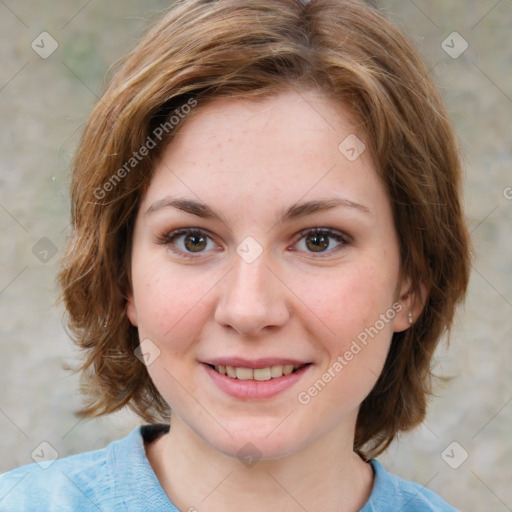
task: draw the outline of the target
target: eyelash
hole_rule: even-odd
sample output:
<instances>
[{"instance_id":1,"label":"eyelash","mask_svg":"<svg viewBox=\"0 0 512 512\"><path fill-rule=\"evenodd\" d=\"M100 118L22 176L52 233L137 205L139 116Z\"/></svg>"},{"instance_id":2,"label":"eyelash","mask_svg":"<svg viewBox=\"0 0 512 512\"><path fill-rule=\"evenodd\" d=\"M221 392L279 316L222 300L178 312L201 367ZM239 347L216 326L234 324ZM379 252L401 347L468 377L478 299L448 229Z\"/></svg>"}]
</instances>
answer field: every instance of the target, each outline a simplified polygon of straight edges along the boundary
<instances>
[{"instance_id":1,"label":"eyelash","mask_svg":"<svg viewBox=\"0 0 512 512\"><path fill-rule=\"evenodd\" d=\"M328 228L308 228L301 231L297 235L298 237L295 243L296 244L307 235L321 235L333 238L341 244L335 248L325 252L317 253L311 252L310 254L315 258L322 258L330 254L337 249L340 249L349 244L351 240L349 236L338 231ZM175 249L173 245L176 239L184 235L196 235L205 236L211 240L211 238L207 231L196 228L181 228L183 229L174 230L158 239L158 243L165 246L169 246L173 252L177 254L181 257L191 259L200 257L201 252L196 253L200 256L193 255L194 253L190 253Z\"/></svg>"}]
</instances>

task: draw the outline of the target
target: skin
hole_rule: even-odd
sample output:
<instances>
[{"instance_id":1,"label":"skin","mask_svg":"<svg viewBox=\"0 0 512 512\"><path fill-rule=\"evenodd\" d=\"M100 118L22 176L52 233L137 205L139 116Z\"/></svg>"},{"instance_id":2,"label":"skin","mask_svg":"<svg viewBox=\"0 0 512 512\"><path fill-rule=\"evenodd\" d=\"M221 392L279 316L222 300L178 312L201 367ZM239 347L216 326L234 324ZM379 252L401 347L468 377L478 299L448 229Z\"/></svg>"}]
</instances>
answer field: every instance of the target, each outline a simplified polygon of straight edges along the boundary
<instances>
[{"instance_id":1,"label":"skin","mask_svg":"<svg viewBox=\"0 0 512 512\"><path fill-rule=\"evenodd\" d=\"M337 148L350 133L366 140L344 107L317 90L287 90L264 100L215 99L191 117L163 153L139 208L134 230L131 267L131 289L126 310L141 339L150 339L161 353L147 368L153 381L172 409L171 432L146 447L148 458L165 491L180 510L206 510L357 511L371 494L373 476L372 467L352 451L358 407L373 387L383 367L393 332L409 328L408 313L420 314L406 283L399 283L399 245L389 202L368 150L351 162ZM259 357L291 357L312 363L300 381L274 397L262 400L234 399L215 386L200 362L219 356ZM297 397L325 374L361 333L398 302L402 308L307 405L299 402ZM343 206L276 224L277 214L297 202L337 196L363 207ZM204 202L221 214L223 219L205 219L170 206L154 207L159 201L172 196ZM311 234L299 234L303 229L328 228L347 235L345 243L329 237L329 246L315 250ZM179 228L200 228L210 238L194 253L196 239L181 235L171 243L166 235ZM263 253L249 264L235 250L249 236L257 241ZM258 449L258 462L248 468L236 455L249 442Z\"/></svg>"}]
</instances>

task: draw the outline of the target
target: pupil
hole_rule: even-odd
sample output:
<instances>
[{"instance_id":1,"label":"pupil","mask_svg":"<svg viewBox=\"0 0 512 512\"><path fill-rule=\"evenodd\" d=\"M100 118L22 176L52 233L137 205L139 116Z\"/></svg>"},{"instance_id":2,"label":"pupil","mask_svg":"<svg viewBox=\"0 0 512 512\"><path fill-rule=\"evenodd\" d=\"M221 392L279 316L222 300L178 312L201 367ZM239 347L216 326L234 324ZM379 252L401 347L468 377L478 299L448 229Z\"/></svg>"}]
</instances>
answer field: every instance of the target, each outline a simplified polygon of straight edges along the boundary
<instances>
[{"instance_id":1,"label":"pupil","mask_svg":"<svg viewBox=\"0 0 512 512\"><path fill-rule=\"evenodd\" d=\"M185 245L187 249L192 251L193 252L198 252L204 248L206 244L205 241L205 237L201 235L193 234L187 236L185 240ZM192 245L187 242L193 240Z\"/></svg>"},{"instance_id":2,"label":"pupil","mask_svg":"<svg viewBox=\"0 0 512 512\"><path fill-rule=\"evenodd\" d=\"M325 249L328 247L329 243L328 237L322 234L314 234L310 236L312 237L308 237L307 241L308 248L312 249L315 252L321 252L316 249L320 248L321 249ZM311 247L308 241L313 241L311 245Z\"/></svg>"}]
</instances>

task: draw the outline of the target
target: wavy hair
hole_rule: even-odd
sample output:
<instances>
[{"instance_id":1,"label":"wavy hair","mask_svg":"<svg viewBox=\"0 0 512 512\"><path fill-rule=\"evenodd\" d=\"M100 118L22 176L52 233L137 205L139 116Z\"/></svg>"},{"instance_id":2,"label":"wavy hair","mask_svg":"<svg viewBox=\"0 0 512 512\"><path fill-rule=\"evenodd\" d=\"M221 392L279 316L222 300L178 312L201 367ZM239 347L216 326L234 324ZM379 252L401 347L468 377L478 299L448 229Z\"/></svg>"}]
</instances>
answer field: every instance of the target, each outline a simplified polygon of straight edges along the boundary
<instances>
[{"instance_id":1,"label":"wavy hair","mask_svg":"<svg viewBox=\"0 0 512 512\"><path fill-rule=\"evenodd\" d=\"M137 329L130 324L126 310L131 238L138 206L161 151L205 102L220 97L254 99L265 98L289 87L316 87L349 109L365 133L378 172L390 199L399 240L402 277L429 290L421 315L410 329L394 334L384 369L373 389L360 406L353 449L366 456L375 456L386 448L397 433L413 428L423 421L432 384L431 359L440 338L449 332L457 303L463 299L468 284L471 252L470 241L461 206L461 165L458 147L439 93L419 53L408 37L377 10L361 2L340 0L313 0L307 3L296 0L183 0L174 2L118 66L88 121L74 158L71 191L72 232L59 275L68 329L85 356L79 368L87 400L79 416L99 416L128 406L149 423L169 418L170 410L152 382L144 365L133 354L139 343Z\"/></svg>"}]
</instances>

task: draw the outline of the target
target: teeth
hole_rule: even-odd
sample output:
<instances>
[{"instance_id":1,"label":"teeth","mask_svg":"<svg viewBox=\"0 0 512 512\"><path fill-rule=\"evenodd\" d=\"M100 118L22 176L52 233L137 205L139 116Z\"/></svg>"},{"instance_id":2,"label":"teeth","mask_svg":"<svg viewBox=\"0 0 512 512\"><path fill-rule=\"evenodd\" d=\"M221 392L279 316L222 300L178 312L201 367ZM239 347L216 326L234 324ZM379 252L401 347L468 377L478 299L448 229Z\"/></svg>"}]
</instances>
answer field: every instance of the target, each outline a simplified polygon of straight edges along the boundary
<instances>
[{"instance_id":1,"label":"teeth","mask_svg":"<svg viewBox=\"0 0 512 512\"><path fill-rule=\"evenodd\" d=\"M283 375L283 367L278 365L279 366L273 366L270 368L271 372L271 377L275 378Z\"/></svg>"},{"instance_id":2,"label":"teeth","mask_svg":"<svg viewBox=\"0 0 512 512\"><path fill-rule=\"evenodd\" d=\"M240 380L249 380L253 379L253 370L248 368L243 368L237 367L236 370L236 378Z\"/></svg>"},{"instance_id":3,"label":"teeth","mask_svg":"<svg viewBox=\"0 0 512 512\"><path fill-rule=\"evenodd\" d=\"M304 365L277 365L270 367L256 369L220 365L215 366L215 370L220 373L234 379L245 380L265 381L291 374L295 370L300 368Z\"/></svg>"},{"instance_id":4,"label":"teeth","mask_svg":"<svg viewBox=\"0 0 512 512\"><path fill-rule=\"evenodd\" d=\"M272 376L271 374L271 370L270 366L265 368L259 369L254 369L253 372L254 380L261 381L265 381L270 380Z\"/></svg>"},{"instance_id":5,"label":"teeth","mask_svg":"<svg viewBox=\"0 0 512 512\"><path fill-rule=\"evenodd\" d=\"M287 375L293 372L294 366L292 365L286 365L284 366L283 367L283 371L284 375Z\"/></svg>"}]
</instances>

